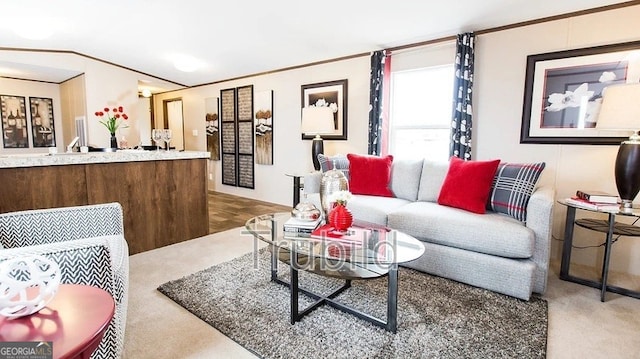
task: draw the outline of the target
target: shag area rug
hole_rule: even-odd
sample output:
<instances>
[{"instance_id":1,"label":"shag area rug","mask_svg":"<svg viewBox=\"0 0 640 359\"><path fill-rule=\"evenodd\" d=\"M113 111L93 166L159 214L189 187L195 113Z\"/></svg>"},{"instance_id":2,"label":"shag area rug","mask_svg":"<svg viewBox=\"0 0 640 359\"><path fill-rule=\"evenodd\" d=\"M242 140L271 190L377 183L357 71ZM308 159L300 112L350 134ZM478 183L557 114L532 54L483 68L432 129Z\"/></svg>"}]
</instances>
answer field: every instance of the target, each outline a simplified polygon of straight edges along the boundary
<instances>
[{"instance_id":1,"label":"shag area rug","mask_svg":"<svg viewBox=\"0 0 640 359\"><path fill-rule=\"evenodd\" d=\"M251 253L182 278L162 284L158 289L162 293L239 344L262 358L542 358L546 356L548 308L545 299L534 297L528 302L405 268L399 269L398 329L395 335L369 323L325 305L320 307L294 325L289 324L289 288L270 281L270 252L262 250L256 255ZM339 301L381 318L386 316L387 278L353 281L351 287L337 297ZM323 293L343 282L300 271L300 286ZM301 293L299 300L300 310L313 302L310 298ZM279 263L279 275L287 279L289 270L285 264Z\"/></svg>"}]
</instances>

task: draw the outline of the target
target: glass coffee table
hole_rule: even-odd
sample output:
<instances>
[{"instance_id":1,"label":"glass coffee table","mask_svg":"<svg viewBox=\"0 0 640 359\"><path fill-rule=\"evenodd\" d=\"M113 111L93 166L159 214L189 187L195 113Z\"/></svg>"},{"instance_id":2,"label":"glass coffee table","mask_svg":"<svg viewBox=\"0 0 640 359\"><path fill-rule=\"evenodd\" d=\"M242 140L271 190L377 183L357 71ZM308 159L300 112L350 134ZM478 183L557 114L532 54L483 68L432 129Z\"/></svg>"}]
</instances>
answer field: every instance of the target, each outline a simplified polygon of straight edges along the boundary
<instances>
[{"instance_id":1,"label":"glass coffee table","mask_svg":"<svg viewBox=\"0 0 640 359\"><path fill-rule=\"evenodd\" d=\"M325 304L352 315L395 333L397 328L398 264L419 258L425 251L424 245L418 240L402 232L375 225L355 222L349 239L333 238L333 233L313 239L309 234L284 233L283 225L290 217L290 213L276 213L262 215L249 219L244 226L256 238L268 243L271 254L271 281L290 287L290 321L292 325L320 306ZM351 281L377 278L387 276L388 283L387 296L387 314L385 321L336 301L336 297L351 286ZM319 294L300 287L298 279L299 269L319 275L340 279L345 281L341 287L328 294ZM279 261L286 263L290 269L290 278L288 282L278 277L277 268ZM304 310L299 310L298 301L299 292L312 297L316 301Z\"/></svg>"}]
</instances>

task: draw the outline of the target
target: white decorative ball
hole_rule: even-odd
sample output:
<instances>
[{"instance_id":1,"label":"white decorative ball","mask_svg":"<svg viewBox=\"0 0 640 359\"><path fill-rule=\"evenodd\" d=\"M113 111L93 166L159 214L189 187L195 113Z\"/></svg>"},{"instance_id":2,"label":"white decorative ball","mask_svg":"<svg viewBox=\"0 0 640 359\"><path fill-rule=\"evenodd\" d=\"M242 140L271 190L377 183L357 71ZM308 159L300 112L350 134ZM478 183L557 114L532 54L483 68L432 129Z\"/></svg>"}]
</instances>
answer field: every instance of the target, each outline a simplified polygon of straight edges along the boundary
<instances>
[{"instance_id":1,"label":"white decorative ball","mask_svg":"<svg viewBox=\"0 0 640 359\"><path fill-rule=\"evenodd\" d=\"M60 282L60 269L58 264L45 257L36 255L25 257L15 258L0 262L0 315L9 318L16 318L32 314L40 310L52 300L58 289Z\"/></svg>"}]
</instances>

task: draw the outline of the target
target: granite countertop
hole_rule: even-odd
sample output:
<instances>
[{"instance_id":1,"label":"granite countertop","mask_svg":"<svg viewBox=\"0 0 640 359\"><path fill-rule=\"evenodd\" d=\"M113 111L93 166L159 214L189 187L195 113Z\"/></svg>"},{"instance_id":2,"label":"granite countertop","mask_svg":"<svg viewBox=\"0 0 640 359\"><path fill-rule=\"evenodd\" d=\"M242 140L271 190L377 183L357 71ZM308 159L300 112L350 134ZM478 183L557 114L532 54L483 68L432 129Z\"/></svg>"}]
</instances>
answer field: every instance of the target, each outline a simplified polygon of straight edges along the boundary
<instances>
[{"instance_id":1,"label":"granite countertop","mask_svg":"<svg viewBox=\"0 0 640 359\"><path fill-rule=\"evenodd\" d=\"M115 152L64 153L54 154L10 154L0 155L0 168L36 167L41 166L64 165L87 164L126 162L148 161L189 159L209 158L209 152L191 151L153 151L131 150L119 150Z\"/></svg>"}]
</instances>

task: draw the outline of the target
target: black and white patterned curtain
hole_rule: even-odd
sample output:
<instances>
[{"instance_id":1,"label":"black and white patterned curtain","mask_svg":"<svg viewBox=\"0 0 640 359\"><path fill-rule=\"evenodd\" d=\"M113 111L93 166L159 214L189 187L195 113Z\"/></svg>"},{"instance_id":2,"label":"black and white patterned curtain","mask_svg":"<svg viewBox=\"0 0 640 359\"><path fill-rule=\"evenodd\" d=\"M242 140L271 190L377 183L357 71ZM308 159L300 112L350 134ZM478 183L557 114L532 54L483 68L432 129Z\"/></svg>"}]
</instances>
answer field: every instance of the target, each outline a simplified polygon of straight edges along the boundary
<instances>
[{"instance_id":1,"label":"black and white patterned curtain","mask_svg":"<svg viewBox=\"0 0 640 359\"><path fill-rule=\"evenodd\" d=\"M472 95L474 63L474 47L475 35L472 33L457 34L456 49L454 89L454 101L452 117L452 135L450 147L450 156L454 156L466 160L471 160L472 128Z\"/></svg>"},{"instance_id":2,"label":"black and white patterned curtain","mask_svg":"<svg viewBox=\"0 0 640 359\"><path fill-rule=\"evenodd\" d=\"M368 154L375 155L380 155L381 151L381 144L383 113L383 104L382 100L383 90L383 81L386 55L384 50L376 51L371 54L370 90L369 126L368 145Z\"/></svg>"}]
</instances>

